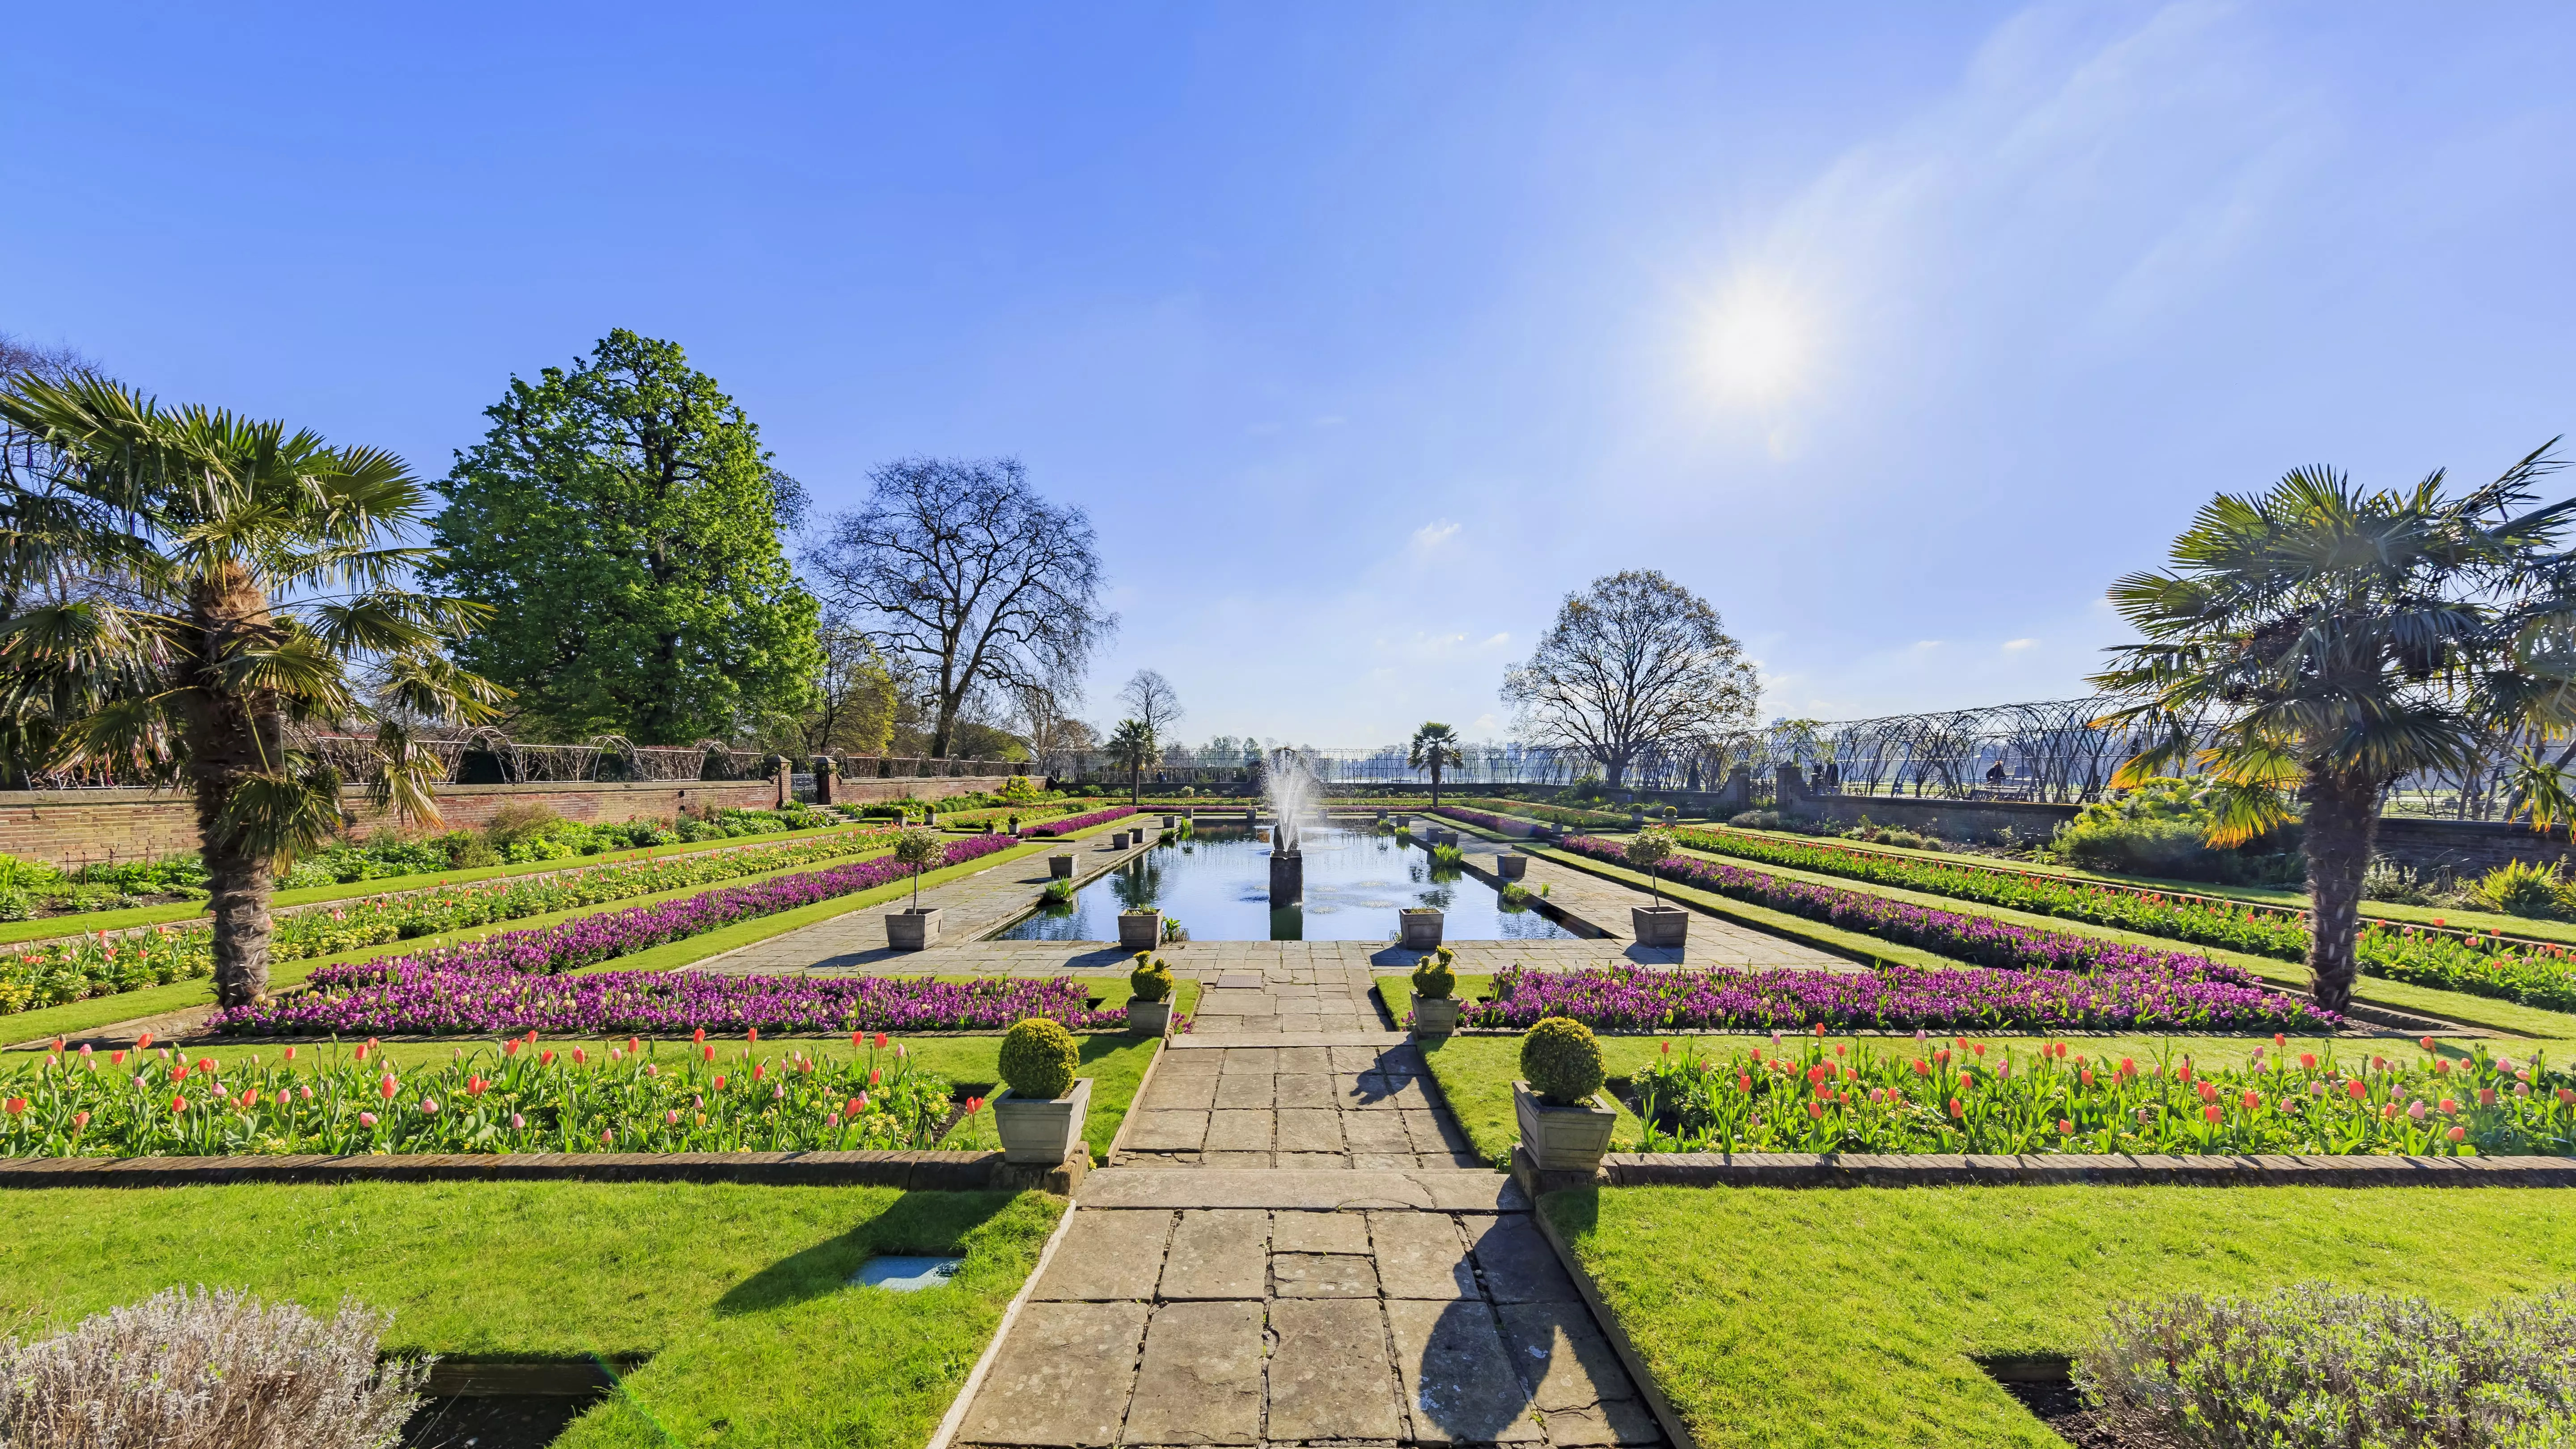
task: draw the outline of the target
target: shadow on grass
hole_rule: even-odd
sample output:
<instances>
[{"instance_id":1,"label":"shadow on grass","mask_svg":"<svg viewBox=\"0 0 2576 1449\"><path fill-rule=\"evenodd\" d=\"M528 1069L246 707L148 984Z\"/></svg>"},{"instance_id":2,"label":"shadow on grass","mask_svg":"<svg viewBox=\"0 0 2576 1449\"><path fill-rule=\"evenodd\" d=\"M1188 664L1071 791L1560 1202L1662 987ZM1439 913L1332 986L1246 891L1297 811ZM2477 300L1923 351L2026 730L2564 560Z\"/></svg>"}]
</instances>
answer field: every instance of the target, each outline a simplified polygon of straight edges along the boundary
<instances>
[{"instance_id":1,"label":"shadow on grass","mask_svg":"<svg viewBox=\"0 0 2576 1449\"><path fill-rule=\"evenodd\" d=\"M1017 1195L1005 1192L906 1192L879 1214L844 1234L807 1247L756 1272L725 1292L714 1307L717 1317L730 1317L789 1306L840 1291L865 1260L880 1254L943 1256L963 1255L975 1230L999 1214Z\"/></svg>"}]
</instances>

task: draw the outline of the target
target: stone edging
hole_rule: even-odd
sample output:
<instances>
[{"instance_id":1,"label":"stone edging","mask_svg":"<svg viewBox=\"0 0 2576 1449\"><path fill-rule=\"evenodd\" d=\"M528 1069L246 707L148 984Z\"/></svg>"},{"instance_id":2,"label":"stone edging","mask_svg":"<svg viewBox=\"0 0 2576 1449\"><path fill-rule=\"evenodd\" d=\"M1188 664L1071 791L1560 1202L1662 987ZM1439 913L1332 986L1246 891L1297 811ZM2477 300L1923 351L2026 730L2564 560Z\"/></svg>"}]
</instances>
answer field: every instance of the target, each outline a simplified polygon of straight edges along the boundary
<instances>
[{"instance_id":1,"label":"stone edging","mask_svg":"<svg viewBox=\"0 0 2576 1449\"><path fill-rule=\"evenodd\" d=\"M2038 1155L1880 1155L1620 1153L1607 1156L1593 1182L1606 1186L1776 1187L1781 1188L2098 1185L2185 1185L2223 1187L2461 1187L2576 1188L2576 1158L2518 1157Z\"/></svg>"},{"instance_id":2,"label":"stone edging","mask_svg":"<svg viewBox=\"0 0 2576 1449\"><path fill-rule=\"evenodd\" d=\"M1622 1362L1674 1449L1701 1449L1685 1421L1673 1407L1637 1346L1589 1273L1541 1206L1533 1201L1531 1219L1553 1250L1615 1354Z\"/></svg>"},{"instance_id":3,"label":"stone edging","mask_svg":"<svg viewBox=\"0 0 2576 1449\"><path fill-rule=\"evenodd\" d=\"M0 1160L0 1188L168 1187L244 1183L589 1181L629 1183L718 1182L763 1185L879 1186L921 1191L1043 1190L1068 1195L1081 1176L1070 1164L1053 1168L1006 1165L999 1151L818 1151L660 1154L406 1154L117 1158L79 1157Z\"/></svg>"}]
</instances>

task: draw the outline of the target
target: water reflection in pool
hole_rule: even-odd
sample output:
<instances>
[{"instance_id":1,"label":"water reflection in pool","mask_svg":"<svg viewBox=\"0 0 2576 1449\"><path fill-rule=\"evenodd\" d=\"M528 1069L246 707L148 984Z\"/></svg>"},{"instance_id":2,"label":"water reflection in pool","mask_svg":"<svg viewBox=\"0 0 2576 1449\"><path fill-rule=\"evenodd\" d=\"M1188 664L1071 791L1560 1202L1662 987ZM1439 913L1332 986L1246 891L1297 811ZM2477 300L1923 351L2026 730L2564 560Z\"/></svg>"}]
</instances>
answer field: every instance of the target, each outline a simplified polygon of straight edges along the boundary
<instances>
[{"instance_id":1,"label":"water reflection in pool","mask_svg":"<svg viewBox=\"0 0 2576 1449\"><path fill-rule=\"evenodd\" d=\"M1392 837L1336 828L1310 828L1303 836L1305 904L1272 910L1268 898L1269 844L1247 828L1199 825L1195 838L1162 846L1082 887L1068 905L1044 908L1002 933L998 939L1087 941L1116 940L1118 911L1156 905L1197 940L1315 940L1392 941L1398 937L1398 909L1427 905L1443 909L1446 940L1569 939L1574 935L1534 909L1504 906L1494 888L1460 871L1437 868L1424 850L1397 845Z\"/></svg>"}]
</instances>

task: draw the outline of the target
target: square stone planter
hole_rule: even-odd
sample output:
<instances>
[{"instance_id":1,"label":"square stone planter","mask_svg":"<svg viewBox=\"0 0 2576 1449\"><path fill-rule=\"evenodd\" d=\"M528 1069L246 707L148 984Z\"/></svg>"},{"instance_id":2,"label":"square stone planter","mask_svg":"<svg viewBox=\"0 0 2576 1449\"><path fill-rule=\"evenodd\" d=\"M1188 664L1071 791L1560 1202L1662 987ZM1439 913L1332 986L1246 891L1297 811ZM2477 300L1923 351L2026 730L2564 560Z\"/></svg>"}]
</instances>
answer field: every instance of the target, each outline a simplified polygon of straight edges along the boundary
<instances>
[{"instance_id":1,"label":"square stone planter","mask_svg":"<svg viewBox=\"0 0 2576 1449\"><path fill-rule=\"evenodd\" d=\"M1517 881L1525 878L1530 857L1516 852L1510 852L1497 855L1497 875L1505 881Z\"/></svg>"},{"instance_id":2,"label":"square stone planter","mask_svg":"<svg viewBox=\"0 0 2576 1449\"><path fill-rule=\"evenodd\" d=\"M1057 879L1069 879L1073 876L1076 858L1068 853L1049 856L1048 860L1051 877Z\"/></svg>"},{"instance_id":3,"label":"square stone planter","mask_svg":"<svg viewBox=\"0 0 2576 1449\"><path fill-rule=\"evenodd\" d=\"M1128 848L1130 844L1130 835L1126 832L1115 832L1110 838L1110 848L1114 851L1122 851Z\"/></svg>"},{"instance_id":4,"label":"square stone planter","mask_svg":"<svg viewBox=\"0 0 2576 1449\"><path fill-rule=\"evenodd\" d=\"M1541 1171L1589 1172L1595 1170L1608 1147L1617 1112L1598 1097L1589 1105L1561 1107L1544 1103L1524 1081L1515 1081L1513 1091L1520 1144Z\"/></svg>"},{"instance_id":5,"label":"square stone planter","mask_svg":"<svg viewBox=\"0 0 2576 1449\"><path fill-rule=\"evenodd\" d=\"M1437 949L1441 943L1446 913L1437 908L1406 908L1399 912L1401 946L1407 950L1428 951Z\"/></svg>"},{"instance_id":6,"label":"square stone planter","mask_svg":"<svg viewBox=\"0 0 2576 1449\"><path fill-rule=\"evenodd\" d=\"M1685 946L1690 913L1678 907L1668 906L1632 907L1632 924L1637 944L1642 947L1679 949Z\"/></svg>"},{"instance_id":7,"label":"square stone planter","mask_svg":"<svg viewBox=\"0 0 2576 1449\"><path fill-rule=\"evenodd\" d=\"M1173 828L1176 823L1176 817L1171 814L1165 814L1160 817L1160 824L1162 828L1167 829Z\"/></svg>"},{"instance_id":8,"label":"square stone planter","mask_svg":"<svg viewBox=\"0 0 2576 1449\"><path fill-rule=\"evenodd\" d=\"M1452 1034L1457 1028L1462 1013L1462 1003L1454 998L1426 998L1417 992L1410 995L1413 1035L1438 1037Z\"/></svg>"},{"instance_id":9,"label":"square stone planter","mask_svg":"<svg viewBox=\"0 0 2576 1449\"><path fill-rule=\"evenodd\" d=\"M1131 999L1126 1011L1128 1031L1135 1033L1154 1036L1162 1036L1168 1033L1171 1013L1170 999L1152 1002Z\"/></svg>"},{"instance_id":10,"label":"square stone planter","mask_svg":"<svg viewBox=\"0 0 2576 1449\"><path fill-rule=\"evenodd\" d=\"M940 931L941 907L917 909L910 908L886 914L885 919L890 949L902 951L919 951L937 943Z\"/></svg>"},{"instance_id":11,"label":"square stone planter","mask_svg":"<svg viewBox=\"0 0 2576 1449\"><path fill-rule=\"evenodd\" d=\"M990 1102L1006 1163L1059 1165L1083 1145L1083 1134L1091 1092L1092 1079L1078 1077L1069 1096L1057 1099L1020 1099L1007 1088Z\"/></svg>"},{"instance_id":12,"label":"square stone planter","mask_svg":"<svg viewBox=\"0 0 2576 1449\"><path fill-rule=\"evenodd\" d=\"M1162 918L1158 909L1150 909L1142 911L1126 911L1118 914L1120 947L1127 951L1151 950L1160 945Z\"/></svg>"}]
</instances>

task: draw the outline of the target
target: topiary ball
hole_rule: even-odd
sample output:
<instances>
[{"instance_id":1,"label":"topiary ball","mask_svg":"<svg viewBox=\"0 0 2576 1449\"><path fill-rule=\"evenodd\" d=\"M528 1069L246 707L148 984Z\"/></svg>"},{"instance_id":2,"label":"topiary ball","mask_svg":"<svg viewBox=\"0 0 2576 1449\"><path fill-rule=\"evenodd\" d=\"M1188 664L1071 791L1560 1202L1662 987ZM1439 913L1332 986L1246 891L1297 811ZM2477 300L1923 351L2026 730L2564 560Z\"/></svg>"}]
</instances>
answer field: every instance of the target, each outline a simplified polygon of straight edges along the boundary
<instances>
[{"instance_id":1,"label":"topiary ball","mask_svg":"<svg viewBox=\"0 0 2576 1449\"><path fill-rule=\"evenodd\" d=\"M1437 954L1424 956L1411 973L1411 985L1415 994L1426 999L1447 999L1455 989L1455 974L1446 951Z\"/></svg>"},{"instance_id":2,"label":"topiary ball","mask_svg":"<svg viewBox=\"0 0 2576 1449\"><path fill-rule=\"evenodd\" d=\"M1548 1017L1535 1024L1524 1036L1519 1061L1522 1076L1542 1099L1553 1106L1585 1105L1598 1093L1607 1078L1600 1046L1589 1028L1569 1018Z\"/></svg>"},{"instance_id":3,"label":"topiary ball","mask_svg":"<svg viewBox=\"0 0 2576 1449\"><path fill-rule=\"evenodd\" d=\"M1060 1023L1048 1018L1030 1018L1017 1023L1006 1033L999 1053L999 1072L1015 1097L1052 1100L1064 1097L1071 1087L1078 1063L1078 1049L1070 1033Z\"/></svg>"},{"instance_id":4,"label":"topiary ball","mask_svg":"<svg viewBox=\"0 0 2576 1449\"><path fill-rule=\"evenodd\" d=\"M1149 958L1147 954L1141 952L1136 956L1137 963L1131 971L1130 982L1134 1000L1150 1004L1166 1000L1174 990L1174 976L1167 964L1159 958Z\"/></svg>"}]
</instances>

